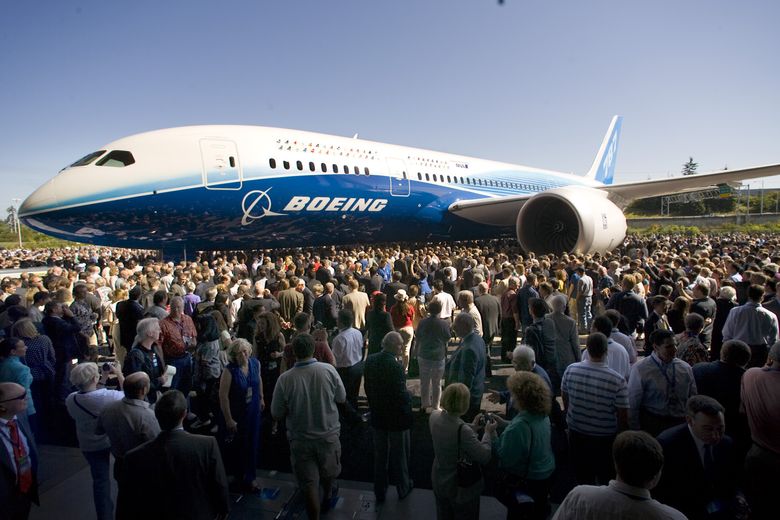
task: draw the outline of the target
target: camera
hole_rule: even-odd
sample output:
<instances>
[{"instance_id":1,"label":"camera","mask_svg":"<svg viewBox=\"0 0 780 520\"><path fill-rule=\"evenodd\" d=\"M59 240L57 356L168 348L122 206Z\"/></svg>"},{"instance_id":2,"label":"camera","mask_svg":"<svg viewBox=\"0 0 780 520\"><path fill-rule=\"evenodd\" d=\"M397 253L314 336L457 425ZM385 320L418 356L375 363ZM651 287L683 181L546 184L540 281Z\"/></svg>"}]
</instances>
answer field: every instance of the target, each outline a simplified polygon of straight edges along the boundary
<instances>
[{"instance_id":1,"label":"camera","mask_svg":"<svg viewBox=\"0 0 780 520\"><path fill-rule=\"evenodd\" d=\"M484 413L480 418L479 422L480 426L484 426L489 422L493 422L496 420L495 419L491 413Z\"/></svg>"},{"instance_id":2,"label":"camera","mask_svg":"<svg viewBox=\"0 0 780 520\"><path fill-rule=\"evenodd\" d=\"M110 372L113 367L113 364L109 362L105 362L102 366L102 371L106 372Z\"/></svg>"}]
</instances>

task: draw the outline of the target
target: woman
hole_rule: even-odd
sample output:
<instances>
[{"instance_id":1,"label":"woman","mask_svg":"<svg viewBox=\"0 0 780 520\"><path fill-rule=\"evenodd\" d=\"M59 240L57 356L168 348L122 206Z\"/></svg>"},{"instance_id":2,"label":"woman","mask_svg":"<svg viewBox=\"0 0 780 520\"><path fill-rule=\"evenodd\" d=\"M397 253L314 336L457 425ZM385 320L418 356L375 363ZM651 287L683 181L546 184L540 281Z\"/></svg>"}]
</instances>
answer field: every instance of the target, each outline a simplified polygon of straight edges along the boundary
<instances>
[{"instance_id":1,"label":"woman","mask_svg":"<svg viewBox=\"0 0 780 520\"><path fill-rule=\"evenodd\" d=\"M146 318L139 321L136 328L136 335L133 346L125 358L124 371L125 376L138 372L145 372L150 379L150 388L147 398L150 403L155 404L158 394L162 389L167 369L161 347L158 342L161 332L158 318Z\"/></svg>"},{"instance_id":2,"label":"woman","mask_svg":"<svg viewBox=\"0 0 780 520\"><path fill-rule=\"evenodd\" d=\"M685 326L684 321L686 316L687 316L691 301L679 295L674 301L671 307L666 313L666 317L670 327L675 334L679 334L685 331Z\"/></svg>"},{"instance_id":3,"label":"woman","mask_svg":"<svg viewBox=\"0 0 780 520\"><path fill-rule=\"evenodd\" d=\"M505 426L503 433L494 443L498 459L499 468L504 472L498 498L508 509L507 519L521 518L542 519L547 517L549 507L548 498L552 474L555 468L555 462L551 444L551 429L549 415L551 408L551 396L549 387L542 378L532 372L516 372L507 379L507 387L511 395L513 406L518 413L511 422L495 417L500 427ZM526 494L533 499L533 506L526 510L521 508L516 497L518 493Z\"/></svg>"},{"instance_id":4,"label":"woman","mask_svg":"<svg viewBox=\"0 0 780 520\"><path fill-rule=\"evenodd\" d=\"M232 322L230 309L228 305L229 293L224 291L221 291L216 295L214 305L214 309L220 313L228 329L232 328L233 322Z\"/></svg>"},{"instance_id":5,"label":"woman","mask_svg":"<svg viewBox=\"0 0 780 520\"><path fill-rule=\"evenodd\" d=\"M93 483L93 499L98 520L109 520L113 518L114 506L111 496L111 478L109 473L110 459L110 440L106 434L95 434L99 415L107 405L124 397L124 392L102 388L98 389L99 382L104 384L109 375L118 377L120 389L124 379L122 373L116 366L110 365L108 370L99 370L96 363L86 362L74 367L70 375L70 382L79 390L67 396L66 405L68 412L75 422L79 446L90 467Z\"/></svg>"},{"instance_id":6,"label":"woman","mask_svg":"<svg viewBox=\"0 0 780 520\"><path fill-rule=\"evenodd\" d=\"M467 424L459 417L469 409L470 397L469 389L461 383L453 383L445 388L441 400L443 410L435 410L431 413L429 424L435 456L432 468L432 481L437 510L438 520L463 519L479 519L480 497L485 483L482 478L467 488L459 487L457 481L457 465L459 459L467 459L473 463L484 465L491 461L491 444L495 438L496 422L488 422L485 426L485 434L481 442L477 436L479 414L472 424Z\"/></svg>"},{"instance_id":7,"label":"woman","mask_svg":"<svg viewBox=\"0 0 780 520\"><path fill-rule=\"evenodd\" d=\"M420 370L421 409L429 414L434 410L439 410L441 387L441 382L444 372L447 347L451 335L449 322L439 317L442 309L441 301L434 300L429 303L428 308L430 315L421 321L416 333L417 349L417 358Z\"/></svg>"},{"instance_id":8,"label":"woman","mask_svg":"<svg viewBox=\"0 0 780 520\"><path fill-rule=\"evenodd\" d=\"M224 420L224 437L227 471L234 476L234 484L243 492L252 492L260 489L255 481L261 420L261 413L265 406L260 373L260 364L256 358L252 357L252 346L245 339L236 339L227 350L229 362L221 376L219 386L220 406Z\"/></svg>"},{"instance_id":9,"label":"woman","mask_svg":"<svg viewBox=\"0 0 780 520\"><path fill-rule=\"evenodd\" d=\"M275 385L279 377L284 347L286 343L282 333L280 319L276 314L269 312L261 312L255 317L256 325L254 339L254 354L260 362L261 372L261 377L263 384L263 395L271 402Z\"/></svg>"},{"instance_id":10,"label":"woman","mask_svg":"<svg viewBox=\"0 0 780 520\"><path fill-rule=\"evenodd\" d=\"M390 314L393 325L396 331L399 332L404 340L404 351L402 355L403 364L403 368L406 373L409 363L409 355L414 334L414 330L413 326L415 310L409 303L409 297L404 289L399 289L394 296L396 303L390 308Z\"/></svg>"},{"instance_id":11,"label":"woman","mask_svg":"<svg viewBox=\"0 0 780 520\"><path fill-rule=\"evenodd\" d=\"M199 418L190 426L194 429L210 426L212 416L216 417L219 411L217 390L220 376L224 366L220 355L221 349L220 332L212 312L200 315L197 319L198 327L197 345L195 351L194 370L195 388L197 396L193 403L193 411Z\"/></svg>"},{"instance_id":12,"label":"woman","mask_svg":"<svg viewBox=\"0 0 780 520\"><path fill-rule=\"evenodd\" d=\"M372 308L366 312L366 333L368 340L368 355L381 351L381 341L387 333L393 331L393 325L390 314L385 310L387 298L385 294L377 292L374 296Z\"/></svg>"},{"instance_id":13,"label":"woman","mask_svg":"<svg viewBox=\"0 0 780 520\"><path fill-rule=\"evenodd\" d=\"M48 404L52 402L54 383L56 358L52 342L48 336L40 334L32 321L27 317L16 322L12 328L12 336L22 339L27 348L25 356L25 361L32 375L31 391L32 402L38 405L37 411L41 411L44 416L49 410ZM40 426L39 421L32 421L32 425L35 430Z\"/></svg>"},{"instance_id":14,"label":"woman","mask_svg":"<svg viewBox=\"0 0 780 520\"><path fill-rule=\"evenodd\" d=\"M36 413L31 387L33 380L32 370L21 361L25 358L27 347L25 343L21 338L12 337L0 340L0 382L10 382L17 383L25 388L27 405L26 413L31 420L30 423L35 422L35 418L33 417Z\"/></svg>"}]
</instances>

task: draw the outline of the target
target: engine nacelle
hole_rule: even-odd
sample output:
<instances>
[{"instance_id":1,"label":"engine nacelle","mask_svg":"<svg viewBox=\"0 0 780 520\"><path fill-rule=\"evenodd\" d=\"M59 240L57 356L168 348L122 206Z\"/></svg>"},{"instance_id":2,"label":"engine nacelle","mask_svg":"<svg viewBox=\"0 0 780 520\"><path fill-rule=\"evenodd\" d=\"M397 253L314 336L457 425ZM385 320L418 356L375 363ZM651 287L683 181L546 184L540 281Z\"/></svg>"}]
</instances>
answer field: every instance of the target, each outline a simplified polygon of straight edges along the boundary
<instances>
[{"instance_id":1,"label":"engine nacelle","mask_svg":"<svg viewBox=\"0 0 780 520\"><path fill-rule=\"evenodd\" d=\"M608 199L605 191L584 187L564 187L546 191L532 197L522 207L518 214L516 222L516 231L518 241L525 251L540 254L552 253L559 254L563 252L585 253L604 252L609 251L621 244L626 235L627 226L625 217L620 209Z\"/></svg>"}]
</instances>

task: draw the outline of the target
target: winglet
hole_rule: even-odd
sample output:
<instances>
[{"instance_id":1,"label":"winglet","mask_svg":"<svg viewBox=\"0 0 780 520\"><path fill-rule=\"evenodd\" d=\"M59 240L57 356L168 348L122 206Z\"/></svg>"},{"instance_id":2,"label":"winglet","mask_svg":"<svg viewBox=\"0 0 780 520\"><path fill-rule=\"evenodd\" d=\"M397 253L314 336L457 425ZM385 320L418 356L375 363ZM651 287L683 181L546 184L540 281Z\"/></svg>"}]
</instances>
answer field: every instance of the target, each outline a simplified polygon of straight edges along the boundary
<instances>
[{"instance_id":1,"label":"winglet","mask_svg":"<svg viewBox=\"0 0 780 520\"><path fill-rule=\"evenodd\" d=\"M587 178L592 179L607 185L611 184L613 180L621 127L623 118L617 115L613 118L591 168L585 176Z\"/></svg>"}]
</instances>

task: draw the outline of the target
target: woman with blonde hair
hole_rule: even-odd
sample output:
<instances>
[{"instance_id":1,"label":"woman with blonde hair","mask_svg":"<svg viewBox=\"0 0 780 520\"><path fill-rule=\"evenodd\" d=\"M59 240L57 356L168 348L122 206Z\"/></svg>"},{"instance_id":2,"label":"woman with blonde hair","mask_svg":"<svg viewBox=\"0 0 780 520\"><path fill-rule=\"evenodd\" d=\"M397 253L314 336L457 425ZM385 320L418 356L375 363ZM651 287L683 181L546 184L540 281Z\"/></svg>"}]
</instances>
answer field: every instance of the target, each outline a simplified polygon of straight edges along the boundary
<instances>
[{"instance_id":1,"label":"woman with blonde hair","mask_svg":"<svg viewBox=\"0 0 780 520\"><path fill-rule=\"evenodd\" d=\"M223 436L225 448L226 470L236 478L234 482L242 492L252 492L258 489L256 474L262 411L265 407L259 360L252 356L252 345L244 339L235 339L227 349L229 362L221 374L219 385L219 401L224 421Z\"/></svg>"},{"instance_id":2,"label":"woman with blonde hair","mask_svg":"<svg viewBox=\"0 0 780 520\"><path fill-rule=\"evenodd\" d=\"M483 438L479 440L477 433L482 415L478 415L470 425L466 423L460 418L469 409L470 395L468 387L461 383L453 383L446 387L441 396L442 410L433 410L430 416L429 423L435 456L432 468L432 481L437 511L437 520L462 519L479 519L480 497L485 484L481 477L469 486L459 486L457 475L458 461L462 459L469 461L473 464L484 465L490 461L492 450L491 445L494 439L497 425L496 421L487 421Z\"/></svg>"}]
</instances>

